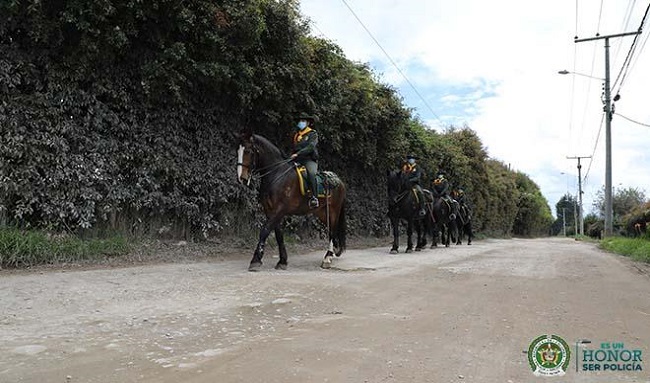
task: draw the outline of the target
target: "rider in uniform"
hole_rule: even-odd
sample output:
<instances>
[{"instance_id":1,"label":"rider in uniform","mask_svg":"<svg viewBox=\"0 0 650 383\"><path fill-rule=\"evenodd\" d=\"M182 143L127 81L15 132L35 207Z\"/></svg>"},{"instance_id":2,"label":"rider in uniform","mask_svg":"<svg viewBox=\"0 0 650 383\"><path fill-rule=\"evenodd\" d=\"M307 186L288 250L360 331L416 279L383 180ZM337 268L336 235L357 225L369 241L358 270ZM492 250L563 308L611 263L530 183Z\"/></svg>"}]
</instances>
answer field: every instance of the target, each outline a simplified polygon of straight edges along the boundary
<instances>
[{"instance_id":1,"label":"rider in uniform","mask_svg":"<svg viewBox=\"0 0 650 383\"><path fill-rule=\"evenodd\" d=\"M317 148L318 140L318 134L315 129L315 123L319 119L315 116L303 114L299 117L293 140L293 147L291 159L302 165L304 165L307 171L309 188L311 192L311 197L309 201L309 207L313 209L319 206L316 176L318 169L318 152Z\"/></svg>"},{"instance_id":2,"label":"rider in uniform","mask_svg":"<svg viewBox=\"0 0 650 383\"><path fill-rule=\"evenodd\" d=\"M422 189L420 185L421 180L423 175L422 169L417 165L416 161L418 158L413 154L408 154L405 161L402 166L402 172L407 175L408 179L411 183L412 187L416 194L418 200L419 210L418 214L422 216L426 215L425 204L425 197Z\"/></svg>"}]
</instances>

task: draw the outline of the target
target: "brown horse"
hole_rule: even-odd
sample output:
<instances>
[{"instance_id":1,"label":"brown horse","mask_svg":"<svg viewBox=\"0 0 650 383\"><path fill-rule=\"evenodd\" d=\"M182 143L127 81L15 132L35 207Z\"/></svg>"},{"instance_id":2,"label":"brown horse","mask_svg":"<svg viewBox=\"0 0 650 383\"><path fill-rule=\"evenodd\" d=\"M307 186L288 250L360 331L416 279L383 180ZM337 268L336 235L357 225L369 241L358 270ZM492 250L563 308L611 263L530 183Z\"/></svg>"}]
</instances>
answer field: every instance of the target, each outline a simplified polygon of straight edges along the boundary
<instances>
[{"instance_id":1,"label":"brown horse","mask_svg":"<svg viewBox=\"0 0 650 383\"><path fill-rule=\"evenodd\" d=\"M267 219L261 230L258 243L249 267L249 271L260 271L265 243L272 230L274 230L279 249L280 258L275 268L285 270L287 266L287 253L284 243L282 223L287 215L302 215L313 214L318 217L328 230L329 247L321 263L321 268L331 268L333 255L340 256L346 248L346 221L345 216L346 186L334 173L328 172L327 176L321 177L324 181L324 192L326 197L319 197L319 207L311 210L308 205L308 198L303 195L295 164L281 153L279 149L264 137L246 132L241 135L241 141L238 151L238 161L237 166L238 180L249 185L254 174L261 176L259 195L260 201Z\"/></svg>"}]
</instances>

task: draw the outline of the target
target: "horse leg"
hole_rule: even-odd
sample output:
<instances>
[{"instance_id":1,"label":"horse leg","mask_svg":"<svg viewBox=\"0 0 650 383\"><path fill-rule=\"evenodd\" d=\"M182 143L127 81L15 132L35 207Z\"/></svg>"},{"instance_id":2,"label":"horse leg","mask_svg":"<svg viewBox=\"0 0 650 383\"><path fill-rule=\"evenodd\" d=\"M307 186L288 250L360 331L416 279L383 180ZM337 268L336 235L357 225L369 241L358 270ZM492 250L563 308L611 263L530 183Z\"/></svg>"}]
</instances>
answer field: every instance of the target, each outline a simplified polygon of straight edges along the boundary
<instances>
[{"instance_id":1,"label":"horse leg","mask_svg":"<svg viewBox=\"0 0 650 383\"><path fill-rule=\"evenodd\" d=\"M329 247L323 259L321 264L321 268L325 269L329 269L331 268L332 260L334 253L334 245L333 240L330 239L329 243Z\"/></svg>"},{"instance_id":2,"label":"horse leg","mask_svg":"<svg viewBox=\"0 0 650 383\"><path fill-rule=\"evenodd\" d=\"M446 223L439 226L443 227L442 228L442 243L446 246L444 247L449 247L449 228Z\"/></svg>"},{"instance_id":3,"label":"horse leg","mask_svg":"<svg viewBox=\"0 0 650 383\"><path fill-rule=\"evenodd\" d=\"M473 236L472 225L471 227L471 222L468 222L466 226L468 237L468 245L471 245L472 240Z\"/></svg>"},{"instance_id":4,"label":"horse leg","mask_svg":"<svg viewBox=\"0 0 650 383\"><path fill-rule=\"evenodd\" d=\"M413 252L413 242L412 238L413 232L413 221L411 218L409 221L408 219L407 230L407 248L405 252L409 253Z\"/></svg>"},{"instance_id":5,"label":"horse leg","mask_svg":"<svg viewBox=\"0 0 650 383\"><path fill-rule=\"evenodd\" d=\"M258 243L248 269L250 271L260 271L262 264L262 260L264 253L265 242L270 234L271 230L275 228L277 224L282 220L282 216L278 215L268 219L262 228L260 232Z\"/></svg>"},{"instance_id":6,"label":"horse leg","mask_svg":"<svg viewBox=\"0 0 650 383\"><path fill-rule=\"evenodd\" d=\"M460 227L458 227L456 235L457 235L456 241L456 245L461 245L464 234L463 224L461 223Z\"/></svg>"},{"instance_id":7,"label":"horse leg","mask_svg":"<svg viewBox=\"0 0 650 383\"><path fill-rule=\"evenodd\" d=\"M392 247L390 251L391 254L397 254L398 252L399 240L399 219L395 217L391 217L391 222L393 234L393 243Z\"/></svg>"},{"instance_id":8,"label":"horse leg","mask_svg":"<svg viewBox=\"0 0 650 383\"><path fill-rule=\"evenodd\" d=\"M415 231L417 234L417 239L415 243L415 251L422 251L422 232L421 221L415 221Z\"/></svg>"},{"instance_id":9,"label":"horse leg","mask_svg":"<svg viewBox=\"0 0 650 383\"><path fill-rule=\"evenodd\" d=\"M427 236L429 228L426 219L428 218L424 217L420 222L421 233L419 245L419 248L422 249L426 248L427 242Z\"/></svg>"},{"instance_id":10,"label":"horse leg","mask_svg":"<svg viewBox=\"0 0 650 383\"><path fill-rule=\"evenodd\" d=\"M286 270L288 263L288 257L284 241L283 231L281 228L281 223L275 229L275 236L278 244L279 252L279 260L274 269L282 270Z\"/></svg>"},{"instance_id":11,"label":"horse leg","mask_svg":"<svg viewBox=\"0 0 650 383\"><path fill-rule=\"evenodd\" d=\"M430 248L432 249L437 247L439 232L439 230L438 223L434 221L432 225L432 243Z\"/></svg>"}]
</instances>

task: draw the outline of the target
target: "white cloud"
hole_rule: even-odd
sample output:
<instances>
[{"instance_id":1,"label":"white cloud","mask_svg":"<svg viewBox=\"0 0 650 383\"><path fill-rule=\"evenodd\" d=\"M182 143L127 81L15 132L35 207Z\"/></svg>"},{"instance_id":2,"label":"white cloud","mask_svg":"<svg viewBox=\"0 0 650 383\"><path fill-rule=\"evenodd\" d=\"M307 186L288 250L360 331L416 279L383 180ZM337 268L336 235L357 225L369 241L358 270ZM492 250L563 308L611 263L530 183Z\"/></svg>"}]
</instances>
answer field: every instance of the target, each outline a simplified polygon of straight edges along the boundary
<instances>
[{"instance_id":1,"label":"white cloud","mask_svg":"<svg viewBox=\"0 0 650 383\"><path fill-rule=\"evenodd\" d=\"M553 211L556 202L567 192L577 195L577 162L565 157L594 155L593 159L582 159L582 174L590 173L584 185L584 210L590 211L593 198L604 182L605 166L605 127L601 128L602 110L600 81L576 75L561 76L556 72L561 69L604 78L604 41L574 43L573 38L576 34L581 38L632 31L638 28L647 4L636 4L626 19L627 4L611 0L604 1L599 25L600 2L579 2L577 19L575 3L562 0L535 2L515 0L484 1L480 0L302 0L301 11L315 23L314 33L332 40L342 48L350 60L372 63L382 80L398 88L408 106L416 108L416 113L434 128L440 124L347 7L347 3L424 97L438 116L448 123L458 124L466 123L479 134L490 155L529 175L540 187ZM612 177L614 186L637 187L650 193L650 163L647 152L650 145L650 128L639 126L616 115L612 122ZM640 122L650 123L650 111L647 107L650 78L650 45L641 48L650 31L648 24L640 38L632 69L627 75L615 111ZM612 85L619 72L634 37L612 38L610 50ZM601 133L596 147L599 128Z\"/></svg>"}]
</instances>

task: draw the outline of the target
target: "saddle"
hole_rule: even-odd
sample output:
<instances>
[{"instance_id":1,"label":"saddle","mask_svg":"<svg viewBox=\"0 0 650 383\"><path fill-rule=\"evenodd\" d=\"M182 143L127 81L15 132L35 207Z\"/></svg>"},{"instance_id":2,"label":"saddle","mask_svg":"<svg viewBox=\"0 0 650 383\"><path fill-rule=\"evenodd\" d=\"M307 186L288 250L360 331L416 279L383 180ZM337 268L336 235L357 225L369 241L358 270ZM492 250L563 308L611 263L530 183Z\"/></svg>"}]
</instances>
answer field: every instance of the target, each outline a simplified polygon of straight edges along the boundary
<instances>
[{"instance_id":1,"label":"saddle","mask_svg":"<svg viewBox=\"0 0 650 383\"><path fill-rule=\"evenodd\" d=\"M320 197L325 197L332 190L339 186L341 182L337 175L330 171L318 171L316 175L317 189L318 189L317 196ZM301 195L305 196L309 188L308 174L304 165L295 165L296 172L298 177Z\"/></svg>"}]
</instances>

